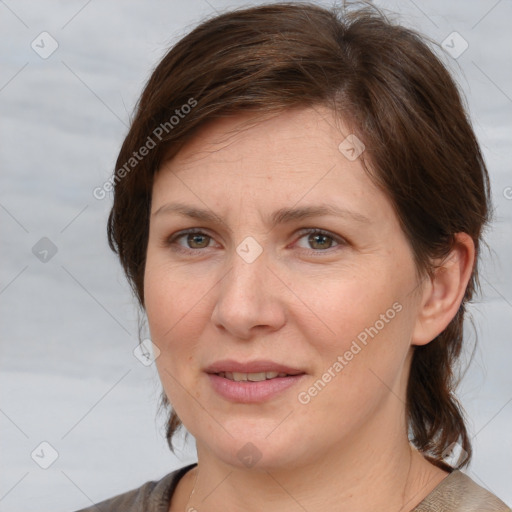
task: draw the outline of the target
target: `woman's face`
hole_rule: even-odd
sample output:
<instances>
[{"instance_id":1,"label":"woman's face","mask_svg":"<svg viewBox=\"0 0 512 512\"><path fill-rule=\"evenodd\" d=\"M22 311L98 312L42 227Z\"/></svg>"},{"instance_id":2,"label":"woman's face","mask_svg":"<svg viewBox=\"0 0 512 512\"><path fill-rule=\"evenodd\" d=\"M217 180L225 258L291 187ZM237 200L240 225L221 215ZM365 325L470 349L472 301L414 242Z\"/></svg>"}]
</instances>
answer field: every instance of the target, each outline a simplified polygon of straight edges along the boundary
<instances>
[{"instance_id":1,"label":"woman's face","mask_svg":"<svg viewBox=\"0 0 512 512\"><path fill-rule=\"evenodd\" d=\"M176 157L163 164L154 180L144 293L152 341L161 350L156 362L166 395L187 429L196 438L199 454L208 454L234 466L285 467L312 462L405 432L404 404L411 343L415 336L420 296L412 253L388 198L369 179L356 155L361 146L350 146L349 130L337 128L331 112L325 109L304 109L286 112L237 133L237 124L251 117L247 115L219 120L206 126Z\"/></svg>"}]
</instances>

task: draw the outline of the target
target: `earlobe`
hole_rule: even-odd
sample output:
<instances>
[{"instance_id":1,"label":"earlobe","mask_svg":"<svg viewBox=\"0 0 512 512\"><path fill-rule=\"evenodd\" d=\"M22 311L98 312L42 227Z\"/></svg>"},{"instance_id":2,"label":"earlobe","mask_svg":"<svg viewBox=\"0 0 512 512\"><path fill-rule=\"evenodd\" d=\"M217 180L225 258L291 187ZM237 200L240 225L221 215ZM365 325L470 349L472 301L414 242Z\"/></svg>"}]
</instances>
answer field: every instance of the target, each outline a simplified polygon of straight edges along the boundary
<instances>
[{"instance_id":1,"label":"earlobe","mask_svg":"<svg viewBox=\"0 0 512 512\"><path fill-rule=\"evenodd\" d=\"M424 345L436 338L449 324L456 314L464 297L467 285L472 274L475 258L475 250L472 238L467 233L456 233L452 250L447 257L435 262L436 267L432 274L425 283L412 338L412 345Z\"/></svg>"}]
</instances>

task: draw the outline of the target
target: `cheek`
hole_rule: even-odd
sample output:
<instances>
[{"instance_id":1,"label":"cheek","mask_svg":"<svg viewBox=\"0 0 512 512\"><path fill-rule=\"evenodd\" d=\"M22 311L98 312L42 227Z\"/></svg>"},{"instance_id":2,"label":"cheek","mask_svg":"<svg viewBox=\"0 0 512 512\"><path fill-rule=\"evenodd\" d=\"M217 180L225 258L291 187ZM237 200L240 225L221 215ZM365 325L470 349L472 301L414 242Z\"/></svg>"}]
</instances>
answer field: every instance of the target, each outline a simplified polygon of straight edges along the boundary
<instances>
[{"instance_id":1,"label":"cheek","mask_svg":"<svg viewBox=\"0 0 512 512\"><path fill-rule=\"evenodd\" d=\"M297 304L295 308L294 320L304 333L309 333L307 337L311 344L316 345L319 352L334 350L348 350L352 341L358 339L362 344L377 335L389 334L400 320L403 309L403 289L407 289L407 283L401 282L398 276L391 277L390 271L384 272L375 271L369 265L364 268L352 268L342 269L334 279L332 276L300 277L293 282L293 289L296 296L304 299L301 305L292 296L290 300Z\"/></svg>"},{"instance_id":2,"label":"cheek","mask_svg":"<svg viewBox=\"0 0 512 512\"><path fill-rule=\"evenodd\" d=\"M315 314L310 311L305 315L296 315L295 320L300 331L304 334L317 357L314 379L329 381L328 385L332 392L322 393L326 402L344 401L357 407L358 400L379 396L385 383L392 388L400 377L405 359L409 350L410 339L414 323L414 308L409 295L414 281L414 272L407 272L406 262L402 262L402 272L376 265L368 265L359 271L346 272L344 278L337 281L332 279L316 280L316 289L310 280L301 280L302 285L297 294L308 298L308 303Z\"/></svg>"},{"instance_id":3,"label":"cheek","mask_svg":"<svg viewBox=\"0 0 512 512\"><path fill-rule=\"evenodd\" d=\"M397 402L391 407L399 409L403 406L399 397L403 395L403 385L404 365L409 349L407 339L410 328L405 306L382 297L378 300L356 303L349 301L339 302L341 312L335 317L331 318L338 336L310 337L311 342L318 357L314 375L298 391L303 394L296 397L300 403L301 420L310 424L313 431L320 429L328 436L338 437L361 428L367 420L391 400Z\"/></svg>"},{"instance_id":4,"label":"cheek","mask_svg":"<svg viewBox=\"0 0 512 512\"><path fill-rule=\"evenodd\" d=\"M348 392L357 394L363 391L368 384L369 380L378 381L379 377L390 384L400 372L403 360L409 349L410 325L403 304L390 297L378 297L364 301L344 301L339 304L338 314L331 317L331 327L336 333L335 337L331 335L323 338L311 337L317 345L316 349L320 353L323 366L320 372L324 373L338 363L335 369L349 381L350 385Z\"/></svg>"},{"instance_id":5,"label":"cheek","mask_svg":"<svg viewBox=\"0 0 512 512\"><path fill-rule=\"evenodd\" d=\"M190 328L198 323L193 319L198 317L204 309L204 302L207 298L208 291L211 286L206 280L189 275L181 269L169 265L155 263L148 257L145 274L144 287L145 307L152 335L158 340L166 344L173 341L177 332L185 325Z\"/></svg>"},{"instance_id":6,"label":"cheek","mask_svg":"<svg viewBox=\"0 0 512 512\"><path fill-rule=\"evenodd\" d=\"M197 359L200 354L198 343L208 319L206 311L208 296L208 288L205 283L195 286L189 279L181 277L181 273L163 266L158 269L152 266L146 274L145 289L145 303L152 342L160 349L160 355L155 362L165 391L171 402L177 404L181 401L180 384L190 390L195 390L194 379L198 379L198 372Z\"/></svg>"},{"instance_id":7,"label":"cheek","mask_svg":"<svg viewBox=\"0 0 512 512\"><path fill-rule=\"evenodd\" d=\"M179 279L180 273L164 267L149 267L145 282L145 304L152 342L160 349L160 355L155 361L163 388L174 410L183 421L190 422L192 397L199 400L197 381L198 375L196 360L199 349L196 340L200 340L205 320L201 312L204 308L204 293L199 294L198 287L191 286L190 281Z\"/></svg>"}]
</instances>

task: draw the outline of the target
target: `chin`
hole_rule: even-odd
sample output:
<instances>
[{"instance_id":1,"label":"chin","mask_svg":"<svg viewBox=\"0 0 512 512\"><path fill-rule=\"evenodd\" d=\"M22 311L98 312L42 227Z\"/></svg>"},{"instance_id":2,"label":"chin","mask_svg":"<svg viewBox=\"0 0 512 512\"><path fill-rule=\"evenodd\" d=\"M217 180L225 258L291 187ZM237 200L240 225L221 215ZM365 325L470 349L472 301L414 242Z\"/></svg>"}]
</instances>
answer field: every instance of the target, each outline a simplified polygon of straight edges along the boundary
<instances>
[{"instance_id":1,"label":"chin","mask_svg":"<svg viewBox=\"0 0 512 512\"><path fill-rule=\"evenodd\" d=\"M241 470L264 471L290 470L297 467L302 461L305 465L314 451L304 441L304 435L295 435L289 431L281 431L278 435L274 430L280 421L273 421L270 429L269 422L265 421L263 425L248 424L247 419L222 424L226 427L227 432L219 427L222 433L216 436L206 436L201 440L202 436L196 437L199 457L203 451L201 445L217 459L222 461L227 465Z\"/></svg>"}]
</instances>

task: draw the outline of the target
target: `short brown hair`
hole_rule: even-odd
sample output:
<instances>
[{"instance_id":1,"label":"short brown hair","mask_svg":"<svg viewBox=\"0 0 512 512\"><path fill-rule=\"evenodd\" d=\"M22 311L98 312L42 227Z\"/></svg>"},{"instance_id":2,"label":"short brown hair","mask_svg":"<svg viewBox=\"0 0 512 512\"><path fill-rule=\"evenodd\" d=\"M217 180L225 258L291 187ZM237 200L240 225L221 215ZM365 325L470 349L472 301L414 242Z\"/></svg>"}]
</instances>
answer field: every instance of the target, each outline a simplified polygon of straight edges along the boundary
<instances>
[{"instance_id":1,"label":"short brown hair","mask_svg":"<svg viewBox=\"0 0 512 512\"><path fill-rule=\"evenodd\" d=\"M228 12L205 21L178 42L158 64L141 95L134 119L117 158L113 204L108 223L109 245L117 253L142 309L144 305L143 285L153 178L164 157L174 156L205 122L242 112L278 113L291 108L329 106L367 147L361 159L367 173L392 201L402 228L411 246L419 275L430 276L433 259L448 255L457 232L469 233L475 245L477 258L460 308L448 327L428 345L415 347L408 382L406 411L411 441L428 458L442 467L443 452L455 441L471 456L471 445L460 406L454 395L454 366L462 347L465 306L478 286L478 255L483 226L489 221L490 203L489 179L482 155L455 83L444 65L418 33L392 22L376 8L368 6L351 10L321 7L310 3L283 2ZM167 440L172 451L172 436L182 423L172 410L167 423ZM151 148L144 157L131 162L138 150L152 141ZM164 392L162 405L169 405Z\"/></svg>"}]
</instances>

